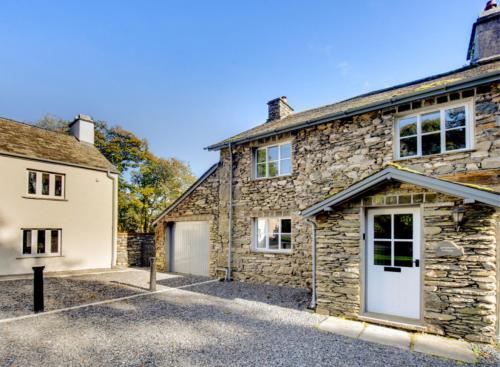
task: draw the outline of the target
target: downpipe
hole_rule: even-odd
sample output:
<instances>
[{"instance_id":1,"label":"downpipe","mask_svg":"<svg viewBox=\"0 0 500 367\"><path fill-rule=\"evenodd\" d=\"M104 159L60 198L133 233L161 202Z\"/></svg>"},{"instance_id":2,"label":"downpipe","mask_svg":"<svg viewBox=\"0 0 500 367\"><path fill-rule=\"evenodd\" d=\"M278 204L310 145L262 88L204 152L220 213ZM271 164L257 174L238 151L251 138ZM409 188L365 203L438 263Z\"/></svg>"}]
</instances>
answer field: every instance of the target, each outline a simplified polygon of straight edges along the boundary
<instances>
[{"instance_id":1,"label":"downpipe","mask_svg":"<svg viewBox=\"0 0 500 367\"><path fill-rule=\"evenodd\" d=\"M312 228L312 286L311 284L312 289L311 302L309 307L307 308L314 310L316 309L316 300L317 302L316 295L316 248L317 242L316 238L317 228L317 223L310 219L306 219L306 222L310 224Z\"/></svg>"},{"instance_id":2,"label":"downpipe","mask_svg":"<svg viewBox=\"0 0 500 367\"><path fill-rule=\"evenodd\" d=\"M112 200L112 243L111 264L111 268L116 267L116 263L117 259L116 260L117 244L117 200L118 202L117 193L117 188L118 184L117 183L118 179L117 175L111 174L110 169L106 173L108 178L112 180L112 195L113 193Z\"/></svg>"},{"instance_id":3,"label":"downpipe","mask_svg":"<svg viewBox=\"0 0 500 367\"><path fill-rule=\"evenodd\" d=\"M231 269L232 263L232 232L233 228L232 224L233 216L233 159L232 146L229 142L229 153L230 157L229 170L229 183L228 187L229 191L229 197L228 220L228 260L226 276L226 281L232 281L232 273Z\"/></svg>"}]
</instances>

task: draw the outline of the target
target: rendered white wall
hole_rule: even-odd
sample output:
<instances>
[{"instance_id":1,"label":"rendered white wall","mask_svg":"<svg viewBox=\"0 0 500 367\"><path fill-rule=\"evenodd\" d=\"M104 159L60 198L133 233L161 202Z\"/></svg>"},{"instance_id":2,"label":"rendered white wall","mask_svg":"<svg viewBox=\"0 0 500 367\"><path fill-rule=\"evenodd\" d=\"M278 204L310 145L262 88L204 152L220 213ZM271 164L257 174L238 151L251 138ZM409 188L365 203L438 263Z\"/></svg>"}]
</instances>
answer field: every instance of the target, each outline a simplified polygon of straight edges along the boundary
<instances>
[{"instance_id":1,"label":"rendered white wall","mask_svg":"<svg viewBox=\"0 0 500 367\"><path fill-rule=\"evenodd\" d=\"M0 156L0 169L2 180L0 195L0 275L32 273L31 267L45 265L45 271L56 271L101 268L110 268L112 263L113 239L113 181L107 177L107 173L80 168ZM21 228L62 228L61 257L28 258L22 257L22 237ZM66 174L66 201L23 198L27 191L27 168L51 172Z\"/></svg>"}]
</instances>

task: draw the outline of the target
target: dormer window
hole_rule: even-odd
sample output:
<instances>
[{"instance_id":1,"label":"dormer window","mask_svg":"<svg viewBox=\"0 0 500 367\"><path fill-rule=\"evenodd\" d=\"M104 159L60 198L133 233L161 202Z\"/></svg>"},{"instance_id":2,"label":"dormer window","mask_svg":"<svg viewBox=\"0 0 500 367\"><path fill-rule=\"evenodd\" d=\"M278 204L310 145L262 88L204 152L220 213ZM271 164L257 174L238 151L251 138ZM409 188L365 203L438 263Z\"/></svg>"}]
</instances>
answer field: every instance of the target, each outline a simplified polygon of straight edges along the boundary
<instances>
[{"instance_id":1,"label":"dormer window","mask_svg":"<svg viewBox=\"0 0 500 367\"><path fill-rule=\"evenodd\" d=\"M33 170L28 170L27 187L27 191L28 197L45 198L60 199L64 199L64 193L65 175L63 174L44 172Z\"/></svg>"},{"instance_id":2,"label":"dormer window","mask_svg":"<svg viewBox=\"0 0 500 367\"><path fill-rule=\"evenodd\" d=\"M405 158L416 157L455 151L459 151L471 148L472 141L471 134L471 108L470 104L464 104L450 107L430 110L417 114L403 117L398 120L396 126L396 158Z\"/></svg>"},{"instance_id":3,"label":"dormer window","mask_svg":"<svg viewBox=\"0 0 500 367\"><path fill-rule=\"evenodd\" d=\"M259 148L255 151L255 178L269 178L290 175L292 170L291 159L291 142L285 143Z\"/></svg>"}]
</instances>

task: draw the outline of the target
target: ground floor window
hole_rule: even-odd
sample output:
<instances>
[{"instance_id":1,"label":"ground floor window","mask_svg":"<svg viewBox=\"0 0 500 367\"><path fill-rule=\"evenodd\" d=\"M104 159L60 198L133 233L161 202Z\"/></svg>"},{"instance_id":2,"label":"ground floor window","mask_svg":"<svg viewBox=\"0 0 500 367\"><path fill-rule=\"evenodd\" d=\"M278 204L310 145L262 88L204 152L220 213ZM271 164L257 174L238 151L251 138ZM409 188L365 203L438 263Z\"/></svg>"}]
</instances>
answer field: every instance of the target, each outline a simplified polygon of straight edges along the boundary
<instances>
[{"instance_id":1,"label":"ground floor window","mask_svg":"<svg viewBox=\"0 0 500 367\"><path fill-rule=\"evenodd\" d=\"M62 229L22 229L22 256L55 256L60 255L61 251L62 235Z\"/></svg>"},{"instance_id":2,"label":"ground floor window","mask_svg":"<svg viewBox=\"0 0 500 367\"><path fill-rule=\"evenodd\" d=\"M291 234L292 228L291 218L255 218L255 242L254 246L257 250L280 251L290 251L292 248Z\"/></svg>"}]
</instances>

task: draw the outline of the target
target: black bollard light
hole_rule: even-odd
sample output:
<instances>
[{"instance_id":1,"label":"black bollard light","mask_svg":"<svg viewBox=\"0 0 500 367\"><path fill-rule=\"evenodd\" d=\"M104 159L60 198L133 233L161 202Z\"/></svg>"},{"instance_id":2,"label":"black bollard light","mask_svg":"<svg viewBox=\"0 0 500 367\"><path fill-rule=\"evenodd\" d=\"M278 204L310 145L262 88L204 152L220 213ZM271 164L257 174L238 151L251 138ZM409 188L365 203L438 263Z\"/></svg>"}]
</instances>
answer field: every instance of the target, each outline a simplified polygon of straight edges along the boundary
<instances>
[{"instance_id":1,"label":"black bollard light","mask_svg":"<svg viewBox=\"0 0 500 367\"><path fill-rule=\"evenodd\" d=\"M155 257L151 257L150 260L150 291L154 292L155 290L156 292L156 259Z\"/></svg>"},{"instance_id":2,"label":"black bollard light","mask_svg":"<svg viewBox=\"0 0 500 367\"><path fill-rule=\"evenodd\" d=\"M34 272L33 292L34 298L34 312L36 313L44 311L44 295L43 284L44 286L43 274L44 266L37 266L32 268Z\"/></svg>"}]
</instances>

